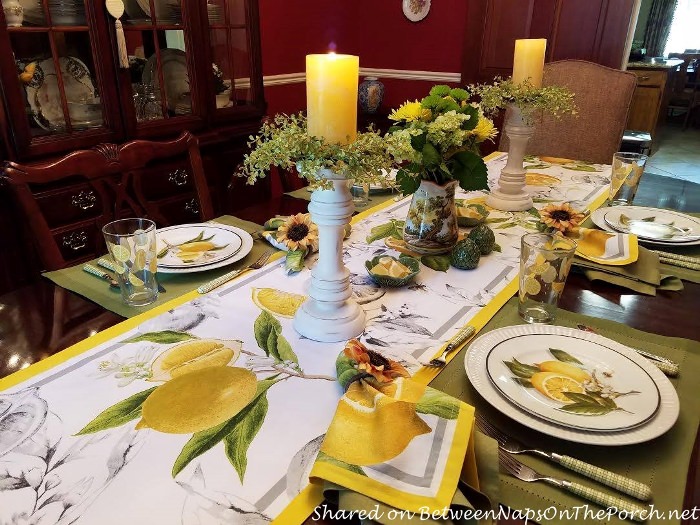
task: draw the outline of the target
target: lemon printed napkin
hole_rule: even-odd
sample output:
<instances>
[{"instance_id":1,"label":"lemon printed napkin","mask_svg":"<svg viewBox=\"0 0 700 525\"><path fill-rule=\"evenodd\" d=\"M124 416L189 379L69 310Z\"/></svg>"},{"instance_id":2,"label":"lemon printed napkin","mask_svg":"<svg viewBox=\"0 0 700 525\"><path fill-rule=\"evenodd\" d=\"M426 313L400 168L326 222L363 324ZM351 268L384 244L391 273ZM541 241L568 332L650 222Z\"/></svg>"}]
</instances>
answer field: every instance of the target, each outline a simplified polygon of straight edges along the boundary
<instances>
[{"instance_id":1,"label":"lemon printed napkin","mask_svg":"<svg viewBox=\"0 0 700 525\"><path fill-rule=\"evenodd\" d=\"M356 340L351 340L336 362L338 380L346 390L338 405L311 473L312 480L330 482L393 507L415 512L428 508L432 512L445 512L453 500L463 465L475 465L474 447L470 445L474 420L474 408L452 397L410 379L407 372L401 365L370 350Z\"/></svg>"},{"instance_id":2,"label":"lemon printed napkin","mask_svg":"<svg viewBox=\"0 0 700 525\"><path fill-rule=\"evenodd\" d=\"M630 264L637 261L639 254L638 243L636 235L623 233L614 233L588 228L577 228L567 234L567 236L576 240L577 244L576 255L600 264L619 266Z\"/></svg>"}]
</instances>

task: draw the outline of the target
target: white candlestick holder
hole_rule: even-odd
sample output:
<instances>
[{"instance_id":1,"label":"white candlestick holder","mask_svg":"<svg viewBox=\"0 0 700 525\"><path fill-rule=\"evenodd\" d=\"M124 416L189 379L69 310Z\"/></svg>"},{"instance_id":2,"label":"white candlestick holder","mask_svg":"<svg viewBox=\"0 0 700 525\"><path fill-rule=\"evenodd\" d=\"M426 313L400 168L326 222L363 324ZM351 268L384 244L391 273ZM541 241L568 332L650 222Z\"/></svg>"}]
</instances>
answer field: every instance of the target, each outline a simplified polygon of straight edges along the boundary
<instances>
[{"instance_id":1,"label":"white candlestick holder","mask_svg":"<svg viewBox=\"0 0 700 525\"><path fill-rule=\"evenodd\" d=\"M523 166L524 158L528 141L533 134L534 128L524 117L522 111L512 104L509 108L509 117L504 129L509 139L509 147L507 163L501 172L497 186L486 199L486 204L495 209L503 211L523 211L532 208L533 204L531 196L525 191L526 181L526 171Z\"/></svg>"},{"instance_id":2,"label":"white candlestick holder","mask_svg":"<svg viewBox=\"0 0 700 525\"><path fill-rule=\"evenodd\" d=\"M343 262L342 253L345 227L350 221L354 207L347 179L328 170L323 170L322 175L332 183L332 189L313 191L308 208L312 219L319 229L319 256L313 270L310 285L307 292L307 298L298 309L292 325L299 334L312 340L323 342L333 342L346 341L360 335L365 327L365 313L353 298L350 283L350 273Z\"/></svg>"}]
</instances>

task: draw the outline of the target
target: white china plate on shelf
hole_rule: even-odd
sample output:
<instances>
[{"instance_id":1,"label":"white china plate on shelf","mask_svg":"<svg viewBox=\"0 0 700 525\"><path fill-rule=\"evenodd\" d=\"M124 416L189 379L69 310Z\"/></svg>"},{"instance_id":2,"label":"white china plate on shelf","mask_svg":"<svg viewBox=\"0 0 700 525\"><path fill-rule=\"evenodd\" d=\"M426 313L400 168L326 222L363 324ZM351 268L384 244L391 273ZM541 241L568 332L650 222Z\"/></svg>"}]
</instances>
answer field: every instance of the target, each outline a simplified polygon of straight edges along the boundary
<instances>
[{"instance_id":1,"label":"white china plate on shelf","mask_svg":"<svg viewBox=\"0 0 700 525\"><path fill-rule=\"evenodd\" d=\"M243 229L231 226L219 224L210 223L197 225L198 224L182 225L199 229L195 230L195 237L201 229L214 228L221 230L225 230L239 237L241 241L240 248L233 254L228 257L213 263L209 263L197 266L177 267L169 267L158 264L158 272L178 274L200 272L223 267L229 265L242 259L252 250L254 241L251 235ZM170 228L164 228L157 231L157 235L164 231L167 232ZM158 241L158 247L163 245Z\"/></svg>"},{"instance_id":2,"label":"white china plate on shelf","mask_svg":"<svg viewBox=\"0 0 700 525\"><path fill-rule=\"evenodd\" d=\"M517 335L513 334L495 344L486 354L487 375L495 388L513 404L533 415L560 425L591 431L617 431L631 428L647 422L658 410L660 399L657 386L651 377L640 367L624 355L607 345L570 335L524 333ZM522 368L516 362L539 369L531 380L518 377L506 363L520 372ZM543 385L547 385L546 379L566 388L572 388L574 399L559 391L549 395ZM614 400L606 393L596 399L595 392L599 388L608 388L621 395ZM619 406L617 410L601 405L602 402ZM593 395L585 390L586 385L593 389Z\"/></svg>"},{"instance_id":3,"label":"white china plate on shelf","mask_svg":"<svg viewBox=\"0 0 700 525\"><path fill-rule=\"evenodd\" d=\"M37 124L44 129L57 129L65 127L65 123L57 79L53 59L49 58L41 61L37 65L33 78L26 87L27 98ZM60 57L59 62L61 69L66 98L68 102L93 102L95 95L95 90L88 67L80 60L74 57Z\"/></svg>"},{"instance_id":4,"label":"white china plate on shelf","mask_svg":"<svg viewBox=\"0 0 700 525\"><path fill-rule=\"evenodd\" d=\"M157 230L157 252L166 248L167 244L176 245L192 240L200 235L217 246L224 246L220 249L214 250L195 262L185 263L176 254L176 247L170 250L158 260L158 267L181 268L187 268L212 264L228 258L234 255L242 248L243 242L242 237L236 232L222 227L198 224L188 224L167 227Z\"/></svg>"},{"instance_id":5,"label":"white china plate on shelf","mask_svg":"<svg viewBox=\"0 0 700 525\"><path fill-rule=\"evenodd\" d=\"M622 213L633 220L641 220L653 217L656 221L673 225L682 228L689 228L689 236L700 236L700 219L675 211L656 208L637 206L616 206L599 208L591 214L591 220L598 227L609 232L618 231L609 224L619 224L619 218ZM673 241L639 238L640 242L652 245L667 246L691 246L700 245L700 239L688 241L677 240Z\"/></svg>"},{"instance_id":6,"label":"white china plate on shelf","mask_svg":"<svg viewBox=\"0 0 700 525\"><path fill-rule=\"evenodd\" d=\"M175 112L179 104L183 103L190 90L186 57L186 53L178 49L166 48L160 50L160 53L163 76L163 80L165 84L165 94L169 111ZM143 84L152 86L156 93L159 89L159 77L157 69L157 57L155 53L148 60L143 70L142 79Z\"/></svg>"},{"instance_id":7,"label":"white china plate on shelf","mask_svg":"<svg viewBox=\"0 0 700 525\"><path fill-rule=\"evenodd\" d=\"M479 394L497 410L514 420L546 435L574 442L607 446L617 446L641 443L655 438L667 432L675 423L679 414L679 401L674 387L662 372L633 350L617 342L593 333L563 327L543 325L516 325L495 330L476 339L470 346L465 357L465 366L469 380ZM563 426L540 418L518 407L501 394L489 378L487 367L487 356L492 349L504 341L517 337L523 342L527 336L541 336L552 335L562 338L573 338L579 343L587 341L613 350L639 367L652 379L658 389L660 400L658 410L648 421L635 427L616 431L597 431Z\"/></svg>"},{"instance_id":8,"label":"white china plate on shelf","mask_svg":"<svg viewBox=\"0 0 700 525\"><path fill-rule=\"evenodd\" d=\"M431 6L431 0L403 0L402 7L404 15L412 22L417 22L423 19L427 16Z\"/></svg>"}]
</instances>

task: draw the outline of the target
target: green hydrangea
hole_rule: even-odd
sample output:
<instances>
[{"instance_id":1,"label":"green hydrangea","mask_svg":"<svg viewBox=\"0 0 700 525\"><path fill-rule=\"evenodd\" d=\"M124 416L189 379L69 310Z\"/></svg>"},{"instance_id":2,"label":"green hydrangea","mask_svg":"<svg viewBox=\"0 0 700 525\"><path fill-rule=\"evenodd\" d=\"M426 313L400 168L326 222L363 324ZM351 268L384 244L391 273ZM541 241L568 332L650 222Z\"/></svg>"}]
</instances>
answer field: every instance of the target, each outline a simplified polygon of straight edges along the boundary
<instances>
[{"instance_id":1,"label":"green hydrangea","mask_svg":"<svg viewBox=\"0 0 700 525\"><path fill-rule=\"evenodd\" d=\"M429 95L433 96L444 97L450 95L451 90L449 86L445 85L437 85L432 87L429 93Z\"/></svg>"},{"instance_id":2,"label":"green hydrangea","mask_svg":"<svg viewBox=\"0 0 700 525\"><path fill-rule=\"evenodd\" d=\"M455 88L450 90L449 95L454 99L459 102L465 101L469 99L469 93L464 89L459 88Z\"/></svg>"}]
</instances>

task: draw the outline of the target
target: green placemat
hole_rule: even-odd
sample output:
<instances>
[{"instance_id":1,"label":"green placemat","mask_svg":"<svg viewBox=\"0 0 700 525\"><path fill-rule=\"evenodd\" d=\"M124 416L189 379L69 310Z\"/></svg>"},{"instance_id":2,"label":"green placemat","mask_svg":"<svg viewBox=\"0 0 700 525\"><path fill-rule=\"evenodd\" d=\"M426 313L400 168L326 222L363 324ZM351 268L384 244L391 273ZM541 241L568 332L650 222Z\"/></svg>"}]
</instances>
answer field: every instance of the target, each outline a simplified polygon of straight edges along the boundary
<instances>
[{"instance_id":1,"label":"green placemat","mask_svg":"<svg viewBox=\"0 0 700 525\"><path fill-rule=\"evenodd\" d=\"M397 193L389 191L390 192L385 192L370 194L368 205L363 207L356 208L357 213L358 212L364 211L396 197L401 195ZM305 187L304 187L285 194L293 197L307 200L311 200L311 192Z\"/></svg>"},{"instance_id":2,"label":"green placemat","mask_svg":"<svg viewBox=\"0 0 700 525\"><path fill-rule=\"evenodd\" d=\"M186 274L174 274L158 273L158 282L166 289L166 293L161 293L156 301L149 305L141 307L128 306L123 303L119 291L111 289L106 282L83 271L83 264L42 274L57 285L83 296L110 311L127 318L137 315L194 290L199 286L228 272L252 263L266 250L272 248L265 242L259 239L254 241L253 249L245 258L233 264L211 270ZM250 233L261 230L262 226L252 222L242 220L232 216L223 216L214 220L220 223L241 228Z\"/></svg>"},{"instance_id":3,"label":"green placemat","mask_svg":"<svg viewBox=\"0 0 700 525\"><path fill-rule=\"evenodd\" d=\"M491 407L470 385L464 367L464 350L432 381L431 386L472 404L491 421L508 433L538 448L571 455L650 485L653 492L652 504L661 513L682 509L688 468L700 417L700 398L697 394L697 378L700 374L700 342L677 338L670 338L636 330L618 323L559 310L556 325L574 327L580 323L593 327L602 335L634 348L642 349L674 360L680 364L680 377L671 380L680 398L681 408L678 420L672 429L662 436L643 444L620 447L607 447L577 444L550 437L514 422ZM540 483L528 484L501 473L501 503L516 509L544 510L554 505L572 510L588 503L556 488ZM519 456L522 461L544 474L554 475L600 488L606 488L545 460L529 456ZM482 333L505 326L523 324L517 313L517 297L510 300L484 328ZM614 518L610 521L586 519L579 516L580 523L631 523ZM679 523L680 520L651 518L647 523ZM574 521L555 517L547 524L568 524ZM599 508L590 503L589 508L594 512Z\"/></svg>"}]
</instances>

